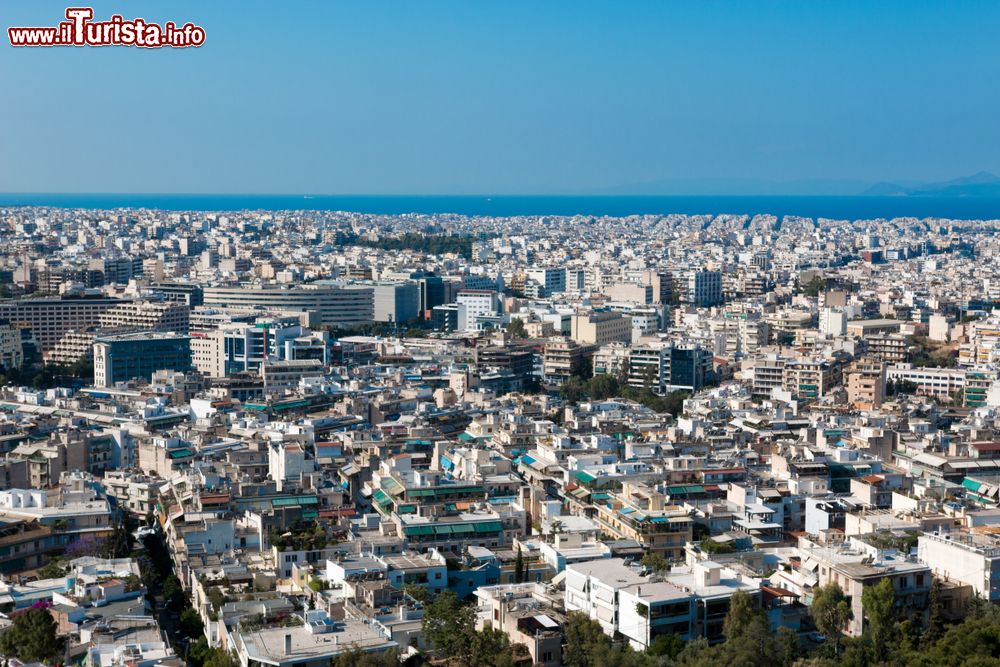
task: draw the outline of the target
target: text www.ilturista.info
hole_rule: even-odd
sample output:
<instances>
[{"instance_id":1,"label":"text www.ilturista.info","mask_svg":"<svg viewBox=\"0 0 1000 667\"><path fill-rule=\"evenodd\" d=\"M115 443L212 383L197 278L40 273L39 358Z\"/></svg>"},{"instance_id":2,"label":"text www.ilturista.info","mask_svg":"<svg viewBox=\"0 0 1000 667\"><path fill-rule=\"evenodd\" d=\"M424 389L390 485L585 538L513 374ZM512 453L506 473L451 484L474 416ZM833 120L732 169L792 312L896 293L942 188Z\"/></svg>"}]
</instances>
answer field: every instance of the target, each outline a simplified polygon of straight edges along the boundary
<instances>
[{"instance_id":1,"label":"text www.ilturista.info","mask_svg":"<svg viewBox=\"0 0 1000 667\"><path fill-rule=\"evenodd\" d=\"M170 47L174 48L199 47L205 42L206 34L205 29L190 22L178 27L174 22L167 22L161 26L141 18L126 20L120 15L114 15L107 21L92 22L94 13L91 7L73 7L65 10L66 20L53 27L11 27L7 29L11 46L133 46L145 48Z\"/></svg>"}]
</instances>

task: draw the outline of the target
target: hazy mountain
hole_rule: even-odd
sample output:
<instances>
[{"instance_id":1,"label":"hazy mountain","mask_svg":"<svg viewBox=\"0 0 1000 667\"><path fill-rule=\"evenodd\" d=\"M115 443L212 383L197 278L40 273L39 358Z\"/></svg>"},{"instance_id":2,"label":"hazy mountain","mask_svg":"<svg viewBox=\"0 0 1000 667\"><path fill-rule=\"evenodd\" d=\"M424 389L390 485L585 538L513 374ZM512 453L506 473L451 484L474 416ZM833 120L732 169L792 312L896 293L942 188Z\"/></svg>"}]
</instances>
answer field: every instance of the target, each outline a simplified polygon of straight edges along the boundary
<instances>
[{"instance_id":1,"label":"hazy mountain","mask_svg":"<svg viewBox=\"0 0 1000 667\"><path fill-rule=\"evenodd\" d=\"M865 190L860 194L872 196L979 196L1000 197L1000 178L989 172L982 171L972 175L947 181L918 184L911 184L883 182L876 184Z\"/></svg>"}]
</instances>

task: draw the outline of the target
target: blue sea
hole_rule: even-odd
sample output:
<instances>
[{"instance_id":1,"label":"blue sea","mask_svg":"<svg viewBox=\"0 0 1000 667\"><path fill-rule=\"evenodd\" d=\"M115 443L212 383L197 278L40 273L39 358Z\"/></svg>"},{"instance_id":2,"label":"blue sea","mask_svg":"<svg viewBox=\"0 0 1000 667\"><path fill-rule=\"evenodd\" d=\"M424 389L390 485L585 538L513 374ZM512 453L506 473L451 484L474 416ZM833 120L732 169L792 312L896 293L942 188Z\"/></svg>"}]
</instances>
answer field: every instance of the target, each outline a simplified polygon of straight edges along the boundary
<instances>
[{"instance_id":1,"label":"blue sea","mask_svg":"<svg viewBox=\"0 0 1000 667\"><path fill-rule=\"evenodd\" d=\"M102 209L141 208L178 211L295 210L329 210L384 214L425 213L447 213L488 216L552 215L623 216L641 214L769 214L856 220L901 217L968 219L1000 219L1000 197L765 196L598 196L430 195L426 196L404 195L226 195L120 194L0 194L0 207L21 206L41 206Z\"/></svg>"}]
</instances>

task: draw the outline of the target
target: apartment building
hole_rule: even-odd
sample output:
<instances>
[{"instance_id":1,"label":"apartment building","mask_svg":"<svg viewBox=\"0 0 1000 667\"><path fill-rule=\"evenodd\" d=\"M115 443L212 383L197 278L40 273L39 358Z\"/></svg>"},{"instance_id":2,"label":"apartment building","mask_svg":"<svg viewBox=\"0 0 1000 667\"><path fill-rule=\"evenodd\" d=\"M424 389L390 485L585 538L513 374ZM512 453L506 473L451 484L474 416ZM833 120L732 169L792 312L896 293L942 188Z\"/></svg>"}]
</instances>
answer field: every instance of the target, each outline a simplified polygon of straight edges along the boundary
<instances>
[{"instance_id":1,"label":"apartment building","mask_svg":"<svg viewBox=\"0 0 1000 667\"><path fill-rule=\"evenodd\" d=\"M865 338L868 348L868 355L878 361L885 363L898 363L907 361L909 353L909 345L905 336L901 334L875 334Z\"/></svg>"},{"instance_id":2,"label":"apartment building","mask_svg":"<svg viewBox=\"0 0 1000 667\"><path fill-rule=\"evenodd\" d=\"M837 361L825 359L794 359L785 363L783 374L784 389L804 400L813 400L824 397L833 387L840 386L842 380L841 364Z\"/></svg>"},{"instance_id":3,"label":"apartment building","mask_svg":"<svg viewBox=\"0 0 1000 667\"><path fill-rule=\"evenodd\" d=\"M632 335L632 327L630 319L620 313L611 311L586 311L575 313L571 319L571 337L576 343L591 345L604 345L615 341L630 342Z\"/></svg>"},{"instance_id":4,"label":"apartment building","mask_svg":"<svg viewBox=\"0 0 1000 667\"><path fill-rule=\"evenodd\" d=\"M629 373L628 382L631 386L641 389L647 388L660 395L674 391L681 390L694 392L702 388L711 377L713 353L696 343L681 343L659 343L647 346L633 348L629 355Z\"/></svg>"},{"instance_id":5,"label":"apartment building","mask_svg":"<svg viewBox=\"0 0 1000 667\"><path fill-rule=\"evenodd\" d=\"M553 338L545 342L543 357L543 372L545 380L549 382L562 382L581 372L588 357L595 351L593 345L581 345L572 340L561 338Z\"/></svg>"},{"instance_id":6,"label":"apartment building","mask_svg":"<svg viewBox=\"0 0 1000 667\"><path fill-rule=\"evenodd\" d=\"M886 365L879 362L856 361L845 372L848 400L853 408L861 410L872 410L881 407L885 397L886 375Z\"/></svg>"},{"instance_id":7,"label":"apartment building","mask_svg":"<svg viewBox=\"0 0 1000 667\"><path fill-rule=\"evenodd\" d=\"M1000 602L1000 539L996 534L963 532L925 533L920 536L918 543L918 560L929 567L937 577L964 583L972 587L976 595L993 603Z\"/></svg>"},{"instance_id":8,"label":"apartment building","mask_svg":"<svg viewBox=\"0 0 1000 667\"><path fill-rule=\"evenodd\" d=\"M618 558L573 564L567 567L565 581L565 607L567 611L577 611L598 622L605 633L612 637L624 636L636 650L645 650L661 635L675 635L686 640L702 636L712 642L723 640L722 630L732 597L738 591L747 592L759 605L760 591L756 584L745 580L734 571L711 561L674 569L665 574L645 574L640 568Z\"/></svg>"},{"instance_id":9,"label":"apartment building","mask_svg":"<svg viewBox=\"0 0 1000 667\"><path fill-rule=\"evenodd\" d=\"M710 307L723 303L722 275L719 271L700 270L694 272L688 277L686 297L688 302L699 307Z\"/></svg>"}]
</instances>

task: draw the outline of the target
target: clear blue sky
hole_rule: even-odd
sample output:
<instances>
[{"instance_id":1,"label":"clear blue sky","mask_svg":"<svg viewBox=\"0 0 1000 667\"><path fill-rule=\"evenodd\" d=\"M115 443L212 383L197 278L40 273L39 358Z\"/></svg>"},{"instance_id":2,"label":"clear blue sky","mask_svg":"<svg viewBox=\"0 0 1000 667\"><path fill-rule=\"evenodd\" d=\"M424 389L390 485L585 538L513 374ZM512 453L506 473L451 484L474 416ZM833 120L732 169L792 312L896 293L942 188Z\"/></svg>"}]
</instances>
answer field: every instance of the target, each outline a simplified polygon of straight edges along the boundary
<instances>
[{"instance_id":1,"label":"clear blue sky","mask_svg":"<svg viewBox=\"0 0 1000 667\"><path fill-rule=\"evenodd\" d=\"M852 191L879 180L943 180L983 170L1000 171L1000 49L996 45L1000 6L998 2L706 2L406 1L93 1L97 19L120 13L153 21L194 21L208 30L205 47L187 50L112 48L13 49L5 36L9 25L55 25L68 2L0 0L3 33L0 55L0 192L358 193L503 193Z\"/></svg>"}]
</instances>

